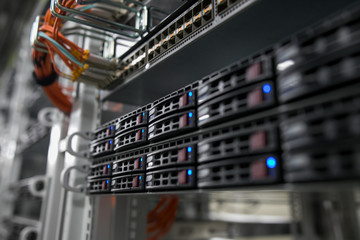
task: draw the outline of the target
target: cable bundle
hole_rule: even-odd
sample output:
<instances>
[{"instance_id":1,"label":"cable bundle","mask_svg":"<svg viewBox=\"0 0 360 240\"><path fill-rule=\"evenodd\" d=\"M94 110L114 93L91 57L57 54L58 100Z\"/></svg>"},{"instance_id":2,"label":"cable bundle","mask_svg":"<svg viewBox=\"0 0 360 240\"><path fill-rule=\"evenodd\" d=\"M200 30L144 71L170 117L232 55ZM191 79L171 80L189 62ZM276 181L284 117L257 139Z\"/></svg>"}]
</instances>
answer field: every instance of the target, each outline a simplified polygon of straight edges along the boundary
<instances>
[{"instance_id":1,"label":"cable bundle","mask_svg":"<svg viewBox=\"0 0 360 240\"><path fill-rule=\"evenodd\" d=\"M82 82L100 87L108 84L110 78L112 81L113 70L116 69L116 61L109 60L102 57L90 54L88 50L85 50L71 41L60 31L64 25L64 21L60 18L54 17L49 9L43 17L38 17L35 21L33 26L32 35L33 46L32 57L34 64L34 76L37 83L44 88L44 90L52 102L61 110L66 113L70 113L71 109L71 101L63 92L63 87L59 85L57 78L58 76L66 78L74 81L78 80ZM95 5L79 5L73 0L62 0L61 5L65 7L82 11L90 11ZM71 74L60 71L55 61L55 54L59 57L68 69L70 70ZM56 8L57 13L64 16L69 14ZM103 33L96 32L99 35ZM88 30L94 33L95 31Z\"/></svg>"},{"instance_id":2,"label":"cable bundle","mask_svg":"<svg viewBox=\"0 0 360 240\"><path fill-rule=\"evenodd\" d=\"M40 26L38 30L37 40L42 46L46 46L46 48L50 56L53 67L55 71L59 76L71 79L74 81L81 75L81 73L89 67L84 61L89 57L89 51L83 49L65 37L60 31L63 24L62 20L56 17L52 16L50 9L46 13L44 17L41 18ZM55 63L54 55L57 54L69 69L71 70L72 76L71 76L60 71ZM79 5L76 4L74 0L63 0L62 3L65 6L73 8L79 8ZM61 14L66 14L64 11L56 10ZM35 57L40 52L36 51L35 53Z\"/></svg>"},{"instance_id":3,"label":"cable bundle","mask_svg":"<svg viewBox=\"0 0 360 240\"><path fill-rule=\"evenodd\" d=\"M154 209L149 212L147 216L147 233L148 235L147 240L157 240L161 238L166 235L175 221L178 204L178 196L162 196L160 200Z\"/></svg>"},{"instance_id":4,"label":"cable bundle","mask_svg":"<svg viewBox=\"0 0 360 240\"><path fill-rule=\"evenodd\" d=\"M68 96L63 93L63 87L58 83L57 78L58 77L54 69L50 59L50 55L45 53L39 52L32 50L32 56L34 64L34 72L33 74L36 82L41 86L42 86L46 94L52 103L62 111L65 113L70 113L71 111L72 104Z\"/></svg>"}]
</instances>

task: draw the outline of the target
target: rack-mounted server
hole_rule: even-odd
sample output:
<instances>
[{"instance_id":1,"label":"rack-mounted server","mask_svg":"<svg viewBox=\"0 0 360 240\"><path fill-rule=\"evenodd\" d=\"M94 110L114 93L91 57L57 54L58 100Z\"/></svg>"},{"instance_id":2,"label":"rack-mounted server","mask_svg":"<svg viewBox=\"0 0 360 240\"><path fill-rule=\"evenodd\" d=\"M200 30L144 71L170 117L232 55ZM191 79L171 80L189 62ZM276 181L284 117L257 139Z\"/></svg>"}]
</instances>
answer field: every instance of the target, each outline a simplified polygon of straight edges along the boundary
<instances>
[{"instance_id":1,"label":"rack-mounted server","mask_svg":"<svg viewBox=\"0 0 360 240\"><path fill-rule=\"evenodd\" d=\"M89 193L161 191L207 188L230 187L259 184L340 179L358 177L359 173L359 112L358 101L360 94L359 86L356 82L360 65L358 60L357 31L360 21L358 6L307 29L273 46L209 75L194 83L149 104L130 114L134 115L144 112L147 120L140 127L129 123L129 128L116 132L104 141L93 141L90 149L97 149L89 175ZM115 146L107 148L102 145L111 140L114 136ZM105 169L108 163L111 167L111 177ZM109 128L108 124L98 129ZM105 161L99 166L98 161Z\"/></svg>"}]
</instances>

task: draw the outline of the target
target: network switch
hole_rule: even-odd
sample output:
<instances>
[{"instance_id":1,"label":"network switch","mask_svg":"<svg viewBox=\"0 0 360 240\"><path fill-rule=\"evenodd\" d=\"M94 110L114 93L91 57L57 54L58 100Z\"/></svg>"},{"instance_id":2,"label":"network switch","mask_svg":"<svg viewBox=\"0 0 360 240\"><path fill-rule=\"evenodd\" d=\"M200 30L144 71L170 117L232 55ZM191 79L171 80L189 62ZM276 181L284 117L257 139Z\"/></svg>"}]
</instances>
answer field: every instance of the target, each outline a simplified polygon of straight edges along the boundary
<instances>
[{"instance_id":1,"label":"network switch","mask_svg":"<svg viewBox=\"0 0 360 240\"><path fill-rule=\"evenodd\" d=\"M169 50L182 41L187 37L206 25L214 19L213 6L212 0L203 0L197 4L187 10L184 14L173 21L174 22L167 27L169 28L164 28L162 32L149 41L148 48L148 62L152 62L158 57Z\"/></svg>"},{"instance_id":2,"label":"network switch","mask_svg":"<svg viewBox=\"0 0 360 240\"><path fill-rule=\"evenodd\" d=\"M274 154L266 154L266 155L242 157L204 164L198 166L198 187L201 188L227 187L234 186L261 184L272 184L281 181L281 168L278 156Z\"/></svg>"},{"instance_id":3,"label":"network switch","mask_svg":"<svg viewBox=\"0 0 360 240\"><path fill-rule=\"evenodd\" d=\"M145 186L144 182L145 176L143 173L138 173L140 174L135 174L123 176L115 177L112 179L111 186L111 192L128 192L135 191L139 192L144 190L144 186Z\"/></svg>"},{"instance_id":4,"label":"network switch","mask_svg":"<svg viewBox=\"0 0 360 240\"><path fill-rule=\"evenodd\" d=\"M147 64L155 61L160 57L164 55L183 42L191 35L193 35L214 20L214 15L213 4L212 0L204 0L195 4L187 9L170 23L162 28L162 30L158 31L157 35L150 39L128 56L122 60L123 64L121 65L122 79L125 79L144 68Z\"/></svg>"},{"instance_id":5,"label":"network switch","mask_svg":"<svg viewBox=\"0 0 360 240\"><path fill-rule=\"evenodd\" d=\"M90 193L108 193L110 192L111 182L110 183L111 179L109 178L104 178L100 179L88 180L87 185L87 191Z\"/></svg>"},{"instance_id":6,"label":"network switch","mask_svg":"<svg viewBox=\"0 0 360 240\"><path fill-rule=\"evenodd\" d=\"M222 16L231 11L235 8L238 6L236 5L241 5L249 1L250 0L216 0L217 13Z\"/></svg>"},{"instance_id":7,"label":"network switch","mask_svg":"<svg viewBox=\"0 0 360 240\"><path fill-rule=\"evenodd\" d=\"M265 81L257 84L245 87L218 97L210 101L199 106L198 111L198 123L199 127L203 127L207 125L216 123L227 119L236 118L240 116L245 116L251 113L257 112L264 109L276 106L276 99L275 95L274 84L269 81Z\"/></svg>"},{"instance_id":8,"label":"network switch","mask_svg":"<svg viewBox=\"0 0 360 240\"><path fill-rule=\"evenodd\" d=\"M141 128L137 128L135 129L119 135L115 138L115 144L114 151L118 151L127 149L135 147L141 145L145 144L147 141L147 127L143 127Z\"/></svg>"},{"instance_id":9,"label":"network switch","mask_svg":"<svg viewBox=\"0 0 360 240\"><path fill-rule=\"evenodd\" d=\"M146 190L152 191L163 190L174 190L191 189L196 187L196 171L195 167L181 167L179 168L171 168L162 170L147 172L146 177Z\"/></svg>"},{"instance_id":10,"label":"network switch","mask_svg":"<svg viewBox=\"0 0 360 240\"><path fill-rule=\"evenodd\" d=\"M172 115L159 120L153 123L149 124L149 133L148 131L149 140L153 141L153 140L161 138L168 136L186 132L193 130L195 130L197 125L196 120L197 122L196 110L188 110L183 112Z\"/></svg>"}]
</instances>

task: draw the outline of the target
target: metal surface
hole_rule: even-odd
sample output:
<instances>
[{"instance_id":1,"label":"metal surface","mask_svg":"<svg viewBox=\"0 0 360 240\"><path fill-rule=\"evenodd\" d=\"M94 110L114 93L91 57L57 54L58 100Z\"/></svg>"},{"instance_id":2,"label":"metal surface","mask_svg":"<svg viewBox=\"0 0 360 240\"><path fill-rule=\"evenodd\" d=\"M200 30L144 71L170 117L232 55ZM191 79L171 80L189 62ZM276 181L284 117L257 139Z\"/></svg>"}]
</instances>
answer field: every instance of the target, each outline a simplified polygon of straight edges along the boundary
<instances>
[{"instance_id":1,"label":"metal surface","mask_svg":"<svg viewBox=\"0 0 360 240\"><path fill-rule=\"evenodd\" d=\"M292 210L294 222L293 225L293 232L295 239L300 240L310 239L329 240L359 239L360 235L359 228L360 224L359 203L358 194L359 188L352 191L342 190L331 190L327 192L306 192L294 193L292 197Z\"/></svg>"},{"instance_id":2,"label":"metal surface","mask_svg":"<svg viewBox=\"0 0 360 240\"><path fill-rule=\"evenodd\" d=\"M94 208L92 240L99 240L106 239L111 240L124 239L139 240L146 239L146 217L148 205L148 199L144 197L128 196L117 197L108 196L100 198L93 197L94 203Z\"/></svg>"},{"instance_id":3,"label":"metal surface","mask_svg":"<svg viewBox=\"0 0 360 240\"><path fill-rule=\"evenodd\" d=\"M64 152L60 151L59 146L60 141L66 137L68 124L68 120L62 115L58 122L53 125L51 132L48 156L46 175L48 179L47 191L47 195L44 201L43 206L43 214L41 218L41 222L43 223L43 227L40 233L39 239L58 239L57 234L58 229L60 225L60 220L59 216L61 216L61 200L60 196L62 187L60 183L60 175L63 168L64 162Z\"/></svg>"}]
</instances>

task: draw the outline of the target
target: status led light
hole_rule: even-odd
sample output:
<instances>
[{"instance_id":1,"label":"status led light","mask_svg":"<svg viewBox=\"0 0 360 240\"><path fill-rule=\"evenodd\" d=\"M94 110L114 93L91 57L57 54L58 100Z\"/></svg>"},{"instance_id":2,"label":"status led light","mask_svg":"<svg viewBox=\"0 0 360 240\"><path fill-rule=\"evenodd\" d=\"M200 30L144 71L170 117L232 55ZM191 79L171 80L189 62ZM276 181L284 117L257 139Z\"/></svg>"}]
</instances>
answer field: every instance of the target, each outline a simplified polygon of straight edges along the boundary
<instances>
[{"instance_id":1,"label":"status led light","mask_svg":"<svg viewBox=\"0 0 360 240\"><path fill-rule=\"evenodd\" d=\"M268 94L269 93L271 92L271 85L269 84L264 84L262 88L264 93Z\"/></svg>"},{"instance_id":2,"label":"status led light","mask_svg":"<svg viewBox=\"0 0 360 240\"><path fill-rule=\"evenodd\" d=\"M189 153L192 151L192 147L188 147L187 149L187 153L188 151Z\"/></svg>"},{"instance_id":3,"label":"status led light","mask_svg":"<svg viewBox=\"0 0 360 240\"><path fill-rule=\"evenodd\" d=\"M143 160L143 158L140 158L141 163Z\"/></svg>"},{"instance_id":4,"label":"status led light","mask_svg":"<svg viewBox=\"0 0 360 240\"><path fill-rule=\"evenodd\" d=\"M110 168L110 164L109 165L108 163L107 168Z\"/></svg>"},{"instance_id":5,"label":"status led light","mask_svg":"<svg viewBox=\"0 0 360 240\"><path fill-rule=\"evenodd\" d=\"M143 116L145 116L145 112L143 112Z\"/></svg>"},{"instance_id":6,"label":"status led light","mask_svg":"<svg viewBox=\"0 0 360 240\"><path fill-rule=\"evenodd\" d=\"M266 160L266 164L268 168L272 169L276 167L277 165L277 160L273 157L268 157Z\"/></svg>"},{"instance_id":7,"label":"status led light","mask_svg":"<svg viewBox=\"0 0 360 240\"><path fill-rule=\"evenodd\" d=\"M142 133L144 133L144 129L142 129Z\"/></svg>"},{"instance_id":8,"label":"status led light","mask_svg":"<svg viewBox=\"0 0 360 240\"><path fill-rule=\"evenodd\" d=\"M106 184L109 184L109 180L106 180Z\"/></svg>"},{"instance_id":9,"label":"status led light","mask_svg":"<svg viewBox=\"0 0 360 240\"><path fill-rule=\"evenodd\" d=\"M190 119L193 115L192 111L191 113L190 111L188 115L189 117Z\"/></svg>"},{"instance_id":10,"label":"status led light","mask_svg":"<svg viewBox=\"0 0 360 240\"><path fill-rule=\"evenodd\" d=\"M112 140L111 141L110 139L109 144L112 144Z\"/></svg>"},{"instance_id":11,"label":"status led light","mask_svg":"<svg viewBox=\"0 0 360 240\"><path fill-rule=\"evenodd\" d=\"M190 91L188 94L189 97L192 97L193 95L192 91L191 93Z\"/></svg>"},{"instance_id":12,"label":"status led light","mask_svg":"<svg viewBox=\"0 0 360 240\"><path fill-rule=\"evenodd\" d=\"M192 170L190 168L187 172L187 173L190 177L192 174Z\"/></svg>"},{"instance_id":13,"label":"status led light","mask_svg":"<svg viewBox=\"0 0 360 240\"><path fill-rule=\"evenodd\" d=\"M139 180L141 180L141 178L143 177L139 176Z\"/></svg>"},{"instance_id":14,"label":"status led light","mask_svg":"<svg viewBox=\"0 0 360 240\"><path fill-rule=\"evenodd\" d=\"M109 128L112 130L115 128L112 126Z\"/></svg>"}]
</instances>

